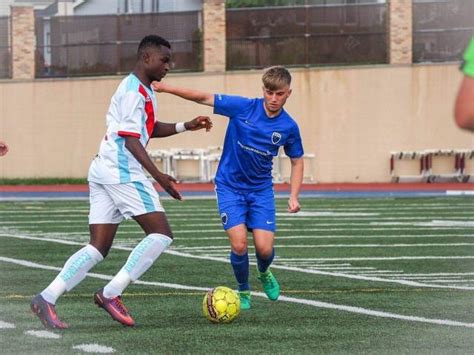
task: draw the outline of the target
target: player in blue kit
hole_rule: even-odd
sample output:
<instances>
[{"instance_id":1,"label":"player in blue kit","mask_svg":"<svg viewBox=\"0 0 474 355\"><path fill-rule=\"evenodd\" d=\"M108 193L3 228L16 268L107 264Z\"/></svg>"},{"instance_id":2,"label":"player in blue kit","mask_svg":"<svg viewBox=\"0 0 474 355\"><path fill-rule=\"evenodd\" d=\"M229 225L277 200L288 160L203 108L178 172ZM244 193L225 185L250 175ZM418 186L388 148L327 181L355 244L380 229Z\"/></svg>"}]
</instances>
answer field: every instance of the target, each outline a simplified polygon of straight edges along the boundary
<instances>
[{"instance_id":1,"label":"player in blue kit","mask_svg":"<svg viewBox=\"0 0 474 355\"><path fill-rule=\"evenodd\" d=\"M269 268L274 258L274 234L276 229L274 196L272 178L272 158L278 155L279 148L283 145L286 155L291 159L291 190L288 202L288 212L295 213L301 209L298 199L303 177L304 164L303 157L304 153L298 125L283 108L291 92L291 76L287 69L281 66L267 68L263 75L263 98L252 99L243 97L207 93L191 89L175 87L159 82L151 83L154 91L169 93L202 104L214 107L214 113L230 117L225 139L223 151L215 179L218 206L222 224L229 238L231 245L230 260L238 285L242 309L251 309L251 298L249 280L249 265L247 237L248 229L252 232L257 257L258 276L269 299L276 301L280 293L280 286Z\"/></svg>"}]
</instances>

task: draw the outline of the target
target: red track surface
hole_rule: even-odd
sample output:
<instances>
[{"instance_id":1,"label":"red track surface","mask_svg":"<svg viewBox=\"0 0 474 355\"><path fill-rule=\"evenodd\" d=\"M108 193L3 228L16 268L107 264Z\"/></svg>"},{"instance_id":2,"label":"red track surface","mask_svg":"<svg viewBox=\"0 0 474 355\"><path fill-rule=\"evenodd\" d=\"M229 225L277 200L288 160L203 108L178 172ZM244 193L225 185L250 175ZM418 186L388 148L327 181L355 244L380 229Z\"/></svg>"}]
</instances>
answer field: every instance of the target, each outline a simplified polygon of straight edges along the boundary
<instances>
[{"instance_id":1,"label":"red track surface","mask_svg":"<svg viewBox=\"0 0 474 355\"><path fill-rule=\"evenodd\" d=\"M304 184L301 191L395 191L435 191L458 190L474 190L474 183L330 183L326 184ZM88 192L88 185L66 185L0 185L0 192ZM179 191L200 192L214 191L214 185L209 183L183 183L178 185ZM275 191L289 191L289 184L274 184ZM159 186L158 191L163 191Z\"/></svg>"}]
</instances>

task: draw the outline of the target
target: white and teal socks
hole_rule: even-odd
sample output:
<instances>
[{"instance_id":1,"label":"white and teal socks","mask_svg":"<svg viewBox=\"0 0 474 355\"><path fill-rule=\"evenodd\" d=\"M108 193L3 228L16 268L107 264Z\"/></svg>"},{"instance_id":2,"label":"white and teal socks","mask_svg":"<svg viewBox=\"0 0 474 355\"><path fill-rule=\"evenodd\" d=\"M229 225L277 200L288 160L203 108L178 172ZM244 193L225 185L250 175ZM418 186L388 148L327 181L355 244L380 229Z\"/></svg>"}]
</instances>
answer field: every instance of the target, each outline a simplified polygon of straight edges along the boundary
<instances>
[{"instance_id":1,"label":"white and teal socks","mask_svg":"<svg viewBox=\"0 0 474 355\"><path fill-rule=\"evenodd\" d=\"M164 250L166 250L172 242L171 238L163 234L150 234L140 242L132 251L126 263L113 279L104 287L103 295L107 298L112 298L121 295L127 286L131 283L139 279L151 266Z\"/></svg>"},{"instance_id":2,"label":"white and teal socks","mask_svg":"<svg viewBox=\"0 0 474 355\"><path fill-rule=\"evenodd\" d=\"M103 260L102 254L92 245L88 244L70 257L66 262L63 268L56 278L51 283L48 287L41 292L41 295L48 303L55 304L58 298L67 291L71 290L84 279L88 271L94 267L98 263Z\"/></svg>"}]
</instances>

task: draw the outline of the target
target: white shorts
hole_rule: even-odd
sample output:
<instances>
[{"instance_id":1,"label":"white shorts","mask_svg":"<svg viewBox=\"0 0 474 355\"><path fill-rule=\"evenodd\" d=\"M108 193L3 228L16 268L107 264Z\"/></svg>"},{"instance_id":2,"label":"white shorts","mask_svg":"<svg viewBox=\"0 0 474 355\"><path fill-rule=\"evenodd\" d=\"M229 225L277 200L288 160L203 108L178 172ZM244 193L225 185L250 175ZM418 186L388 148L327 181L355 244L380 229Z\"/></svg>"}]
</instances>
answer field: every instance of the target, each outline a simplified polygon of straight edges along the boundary
<instances>
[{"instance_id":1,"label":"white shorts","mask_svg":"<svg viewBox=\"0 0 474 355\"><path fill-rule=\"evenodd\" d=\"M89 224L119 224L124 218L128 219L134 216L137 216L152 212L165 212L160 202L158 194L150 181L138 181L122 184L100 184L89 181L90 200Z\"/></svg>"}]
</instances>

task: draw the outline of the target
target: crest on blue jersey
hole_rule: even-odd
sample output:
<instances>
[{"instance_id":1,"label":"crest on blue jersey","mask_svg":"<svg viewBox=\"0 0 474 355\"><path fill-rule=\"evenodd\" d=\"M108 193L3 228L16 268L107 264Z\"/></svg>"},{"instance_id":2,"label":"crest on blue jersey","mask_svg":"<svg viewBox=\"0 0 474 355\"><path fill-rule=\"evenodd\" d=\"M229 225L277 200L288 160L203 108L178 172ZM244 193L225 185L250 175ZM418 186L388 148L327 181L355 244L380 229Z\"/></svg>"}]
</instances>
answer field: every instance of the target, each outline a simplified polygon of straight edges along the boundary
<instances>
[{"instance_id":1,"label":"crest on blue jersey","mask_svg":"<svg viewBox=\"0 0 474 355\"><path fill-rule=\"evenodd\" d=\"M225 225L226 225L228 221L228 217L226 213L224 212L225 213L221 213L220 217L221 217L222 224Z\"/></svg>"},{"instance_id":2,"label":"crest on blue jersey","mask_svg":"<svg viewBox=\"0 0 474 355\"><path fill-rule=\"evenodd\" d=\"M272 135L271 139L273 144L278 144L280 141L282 137L280 133L276 132L273 132Z\"/></svg>"}]
</instances>

